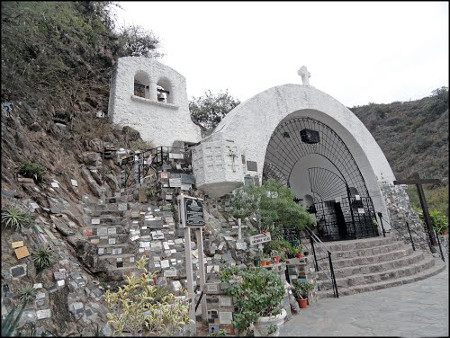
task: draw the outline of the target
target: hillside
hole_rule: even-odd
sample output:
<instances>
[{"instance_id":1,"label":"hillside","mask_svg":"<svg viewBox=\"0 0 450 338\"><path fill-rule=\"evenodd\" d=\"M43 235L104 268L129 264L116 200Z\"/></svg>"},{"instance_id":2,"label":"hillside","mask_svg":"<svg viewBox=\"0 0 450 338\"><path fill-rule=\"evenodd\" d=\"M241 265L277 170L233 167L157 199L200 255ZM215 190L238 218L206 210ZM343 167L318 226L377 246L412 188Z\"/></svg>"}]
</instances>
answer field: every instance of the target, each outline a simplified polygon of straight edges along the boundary
<instances>
[{"instance_id":1,"label":"hillside","mask_svg":"<svg viewBox=\"0 0 450 338\"><path fill-rule=\"evenodd\" d=\"M403 179L410 178L414 173L418 173L421 178L438 178L444 183L440 186L425 186L427 198L431 208L436 208L448 215L449 138L449 123L448 88L443 87L434 91L430 96L419 100L406 102L395 102L388 104L372 104L350 108L365 125L371 133L383 151L392 168L397 179ZM408 191L412 202L417 208L419 204L415 186L409 186Z\"/></svg>"}]
</instances>

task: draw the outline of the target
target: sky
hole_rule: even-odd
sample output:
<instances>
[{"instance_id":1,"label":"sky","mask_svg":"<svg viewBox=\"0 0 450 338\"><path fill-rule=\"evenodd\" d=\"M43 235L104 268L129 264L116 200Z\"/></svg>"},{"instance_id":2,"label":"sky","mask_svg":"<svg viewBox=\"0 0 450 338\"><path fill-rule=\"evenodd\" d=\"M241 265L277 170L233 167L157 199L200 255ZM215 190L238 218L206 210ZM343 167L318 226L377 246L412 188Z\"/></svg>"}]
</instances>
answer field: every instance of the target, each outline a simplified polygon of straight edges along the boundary
<instances>
[{"instance_id":1,"label":"sky","mask_svg":"<svg viewBox=\"0 0 450 338\"><path fill-rule=\"evenodd\" d=\"M373 103L387 103L420 99L431 95L432 91L443 86L448 87L449 61L449 2L240 2L145 2L118 2L121 7L114 10L118 27L133 24L139 25L155 34L161 42L161 51L164 55L160 62L174 69L186 77L188 98L203 96L206 89L216 93L227 90L229 94L242 102L269 88L289 83L302 84L297 72L304 64L311 74L310 85L330 95L348 107Z\"/></svg>"}]
</instances>

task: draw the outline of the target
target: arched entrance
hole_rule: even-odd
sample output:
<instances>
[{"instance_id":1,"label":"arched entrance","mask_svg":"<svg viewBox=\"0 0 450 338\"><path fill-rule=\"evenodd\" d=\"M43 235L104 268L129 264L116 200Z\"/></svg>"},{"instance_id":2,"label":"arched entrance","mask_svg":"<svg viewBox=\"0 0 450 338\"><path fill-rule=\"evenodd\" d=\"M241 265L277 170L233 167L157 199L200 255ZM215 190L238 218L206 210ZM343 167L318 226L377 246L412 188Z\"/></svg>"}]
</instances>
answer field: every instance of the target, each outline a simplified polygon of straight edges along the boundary
<instances>
[{"instance_id":1,"label":"arched entrance","mask_svg":"<svg viewBox=\"0 0 450 338\"><path fill-rule=\"evenodd\" d=\"M288 84L267 89L234 108L221 122L210 136L204 138L193 154L193 168L198 188L217 198L230 192L247 181L262 181L263 175L278 179L290 185L300 199L309 206L305 196L314 197L319 202L318 188L327 190L327 186L315 184L316 190L311 189L309 169L313 167L324 169L320 172L311 172L311 179L324 180L321 176L329 172L342 178L348 187L332 198L348 197L357 199L356 195L373 200L374 211L383 213L383 218L389 222L389 216L381 187L391 184L395 177L386 158L371 134L358 118L346 107L328 95L309 85L299 85ZM367 228L368 234L360 233L355 229L352 236L358 238L370 235L377 230L369 220L373 228ZM362 205L366 214L354 214L354 216L367 219L367 227L369 223L365 206L370 207L371 202ZM346 218L345 205L349 198L339 204ZM316 143L314 138L318 135L321 142ZM353 206L361 203L358 199ZM337 237L331 234L331 240ZM323 203L330 199L326 197Z\"/></svg>"},{"instance_id":2,"label":"arched entrance","mask_svg":"<svg viewBox=\"0 0 450 338\"><path fill-rule=\"evenodd\" d=\"M273 178L282 182L291 188L300 202L306 207L310 204L309 200L312 194L314 209L318 221L319 236L324 240L342 240L378 236L378 231L372 220L375 216L373 204L363 176L353 156L340 136L330 127L324 123L309 117L299 117L294 115L281 122L275 129L267 146L263 172L263 178Z\"/></svg>"}]
</instances>

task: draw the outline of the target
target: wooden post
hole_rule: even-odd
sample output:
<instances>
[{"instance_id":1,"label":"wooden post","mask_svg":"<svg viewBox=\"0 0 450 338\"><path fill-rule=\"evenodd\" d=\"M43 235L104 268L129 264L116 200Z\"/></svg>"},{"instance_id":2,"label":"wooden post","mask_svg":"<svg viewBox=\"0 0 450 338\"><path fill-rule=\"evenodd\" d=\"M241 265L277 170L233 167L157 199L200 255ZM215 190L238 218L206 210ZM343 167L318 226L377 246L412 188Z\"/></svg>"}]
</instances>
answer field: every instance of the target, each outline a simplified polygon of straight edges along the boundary
<instances>
[{"instance_id":1,"label":"wooden post","mask_svg":"<svg viewBox=\"0 0 450 338\"><path fill-rule=\"evenodd\" d=\"M204 248L203 250L203 236L202 231L204 231L200 228L196 228L196 236L198 252L199 269L200 285L200 290L202 291L204 290L205 280L206 280L205 275ZM206 297L204 296L201 301L201 305L202 319L205 323L207 320Z\"/></svg>"},{"instance_id":2,"label":"wooden post","mask_svg":"<svg viewBox=\"0 0 450 338\"><path fill-rule=\"evenodd\" d=\"M433 232L433 227L431 219L429 215L428 207L425 196L422 184L439 184L441 181L438 179L420 179L419 174L413 175L418 178L404 180L400 180L394 181L394 185L407 184L405 185L411 184L415 184L418 190L419 197L425 220L427 227L430 240L432 246L436 246L437 242L434 231Z\"/></svg>"},{"instance_id":3,"label":"wooden post","mask_svg":"<svg viewBox=\"0 0 450 338\"><path fill-rule=\"evenodd\" d=\"M191 233L190 228L186 226L184 204L184 195L178 196L179 209L179 213L182 226L184 230L185 248L186 270L187 286L188 296L190 300L189 315L194 324L191 325L191 332L195 335L196 331L195 304L194 284L193 275L192 256L191 247Z\"/></svg>"}]
</instances>

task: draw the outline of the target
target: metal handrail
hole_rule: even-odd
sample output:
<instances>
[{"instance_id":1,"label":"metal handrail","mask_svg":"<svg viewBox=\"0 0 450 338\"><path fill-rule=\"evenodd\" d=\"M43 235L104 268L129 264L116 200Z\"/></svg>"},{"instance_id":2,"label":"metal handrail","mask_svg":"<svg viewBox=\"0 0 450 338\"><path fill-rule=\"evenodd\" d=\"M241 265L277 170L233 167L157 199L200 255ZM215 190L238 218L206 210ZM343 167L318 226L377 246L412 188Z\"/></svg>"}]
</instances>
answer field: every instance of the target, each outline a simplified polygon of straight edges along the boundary
<instances>
[{"instance_id":1,"label":"metal handrail","mask_svg":"<svg viewBox=\"0 0 450 338\"><path fill-rule=\"evenodd\" d=\"M338 288L337 285L333 266L331 253L325 245L316 234L314 234L312 230L307 226L305 228L310 238L311 248L313 252L314 260L315 272L320 271L322 267L320 266L319 261L324 260L328 258L330 274L327 270L322 270L325 274L331 281L334 294L335 298L339 298ZM317 258L316 248L321 250L325 255L325 257ZM315 247L314 243L318 244Z\"/></svg>"},{"instance_id":2,"label":"metal handrail","mask_svg":"<svg viewBox=\"0 0 450 338\"><path fill-rule=\"evenodd\" d=\"M410 228L408 222L406 222L406 224L410 239L413 249L415 252L415 247L413 239L411 233L411 231L415 233L418 237L427 243L430 250L433 254L432 243L431 245L431 240L429 241L425 238L422 237L421 234L417 233L415 230ZM435 229L433 229L434 232L438 243L440 254L441 259L445 262L445 260L442 248L439 237L436 233ZM389 222L385 220L391 228L392 229L396 230L397 232L401 234L399 230L393 227L392 226ZM380 219L382 219L381 217L380 215Z\"/></svg>"}]
</instances>

